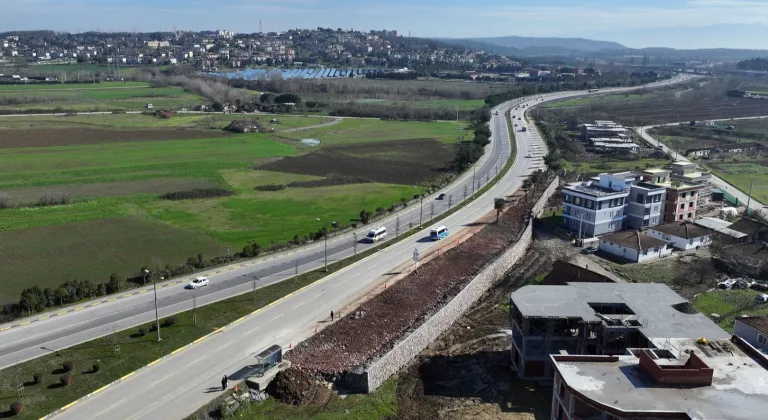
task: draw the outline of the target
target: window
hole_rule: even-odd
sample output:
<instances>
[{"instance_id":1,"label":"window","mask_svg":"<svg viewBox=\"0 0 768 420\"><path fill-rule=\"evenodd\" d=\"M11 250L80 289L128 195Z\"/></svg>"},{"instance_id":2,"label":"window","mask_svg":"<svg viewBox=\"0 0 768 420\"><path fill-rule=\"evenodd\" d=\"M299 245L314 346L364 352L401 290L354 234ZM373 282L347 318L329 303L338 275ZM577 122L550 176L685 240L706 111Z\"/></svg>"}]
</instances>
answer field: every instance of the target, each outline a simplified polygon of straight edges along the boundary
<instances>
[{"instance_id":1,"label":"window","mask_svg":"<svg viewBox=\"0 0 768 420\"><path fill-rule=\"evenodd\" d=\"M643 203L645 202L645 198L644 195L640 194L638 194L637 197L637 202L639 203Z\"/></svg>"},{"instance_id":2,"label":"window","mask_svg":"<svg viewBox=\"0 0 768 420\"><path fill-rule=\"evenodd\" d=\"M649 208L645 208L644 211L644 215L650 215L651 209Z\"/></svg>"},{"instance_id":3,"label":"window","mask_svg":"<svg viewBox=\"0 0 768 420\"><path fill-rule=\"evenodd\" d=\"M658 246L654 248L654 252L657 253L658 253L660 248Z\"/></svg>"},{"instance_id":4,"label":"window","mask_svg":"<svg viewBox=\"0 0 768 420\"><path fill-rule=\"evenodd\" d=\"M575 205L581 206L581 201L582 201L581 197L574 197L573 201Z\"/></svg>"},{"instance_id":5,"label":"window","mask_svg":"<svg viewBox=\"0 0 768 420\"><path fill-rule=\"evenodd\" d=\"M643 223L643 227L648 227L649 225L649 220L644 220Z\"/></svg>"},{"instance_id":6,"label":"window","mask_svg":"<svg viewBox=\"0 0 768 420\"><path fill-rule=\"evenodd\" d=\"M688 214L687 218L689 219L693 219L693 213L688 213Z\"/></svg>"},{"instance_id":7,"label":"window","mask_svg":"<svg viewBox=\"0 0 768 420\"><path fill-rule=\"evenodd\" d=\"M689 245L693 245L694 241L694 239L689 239Z\"/></svg>"},{"instance_id":8,"label":"window","mask_svg":"<svg viewBox=\"0 0 768 420\"><path fill-rule=\"evenodd\" d=\"M689 204L689 208L693 208L694 204L694 202L690 202Z\"/></svg>"},{"instance_id":9,"label":"window","mask_svg":"<svg viewBox=\"0 0 768 420\"><path fill-rule=\"evenodd\" d=\"M570 203L572 200L572 196L571 196L567 194L565 194L564 197L564 201Z\"/></svg>"},{"instance_id":10,"label":"window","mask_svg":"<svg viewBox=\"0 0 768 420\"><path fill-rule=\"evenodd\" d=\"M615 216L615 212L611 211L609 214L609 217L612 218Z\"/></svg>"},{"instance_id":11,"label":"window","mask_svg":"<svg viewBox=\"0 0 768 420\"><path fill-rule=\"evenodd\" d=\"M590 200L585 200L586 207L590 209L592 209L594 206L594 201Z\"/></svg>"},{"instance_id":12,"label":"window","mask_svg":"<svg viewBox=\"0 0 768 420\"><path fill-rule=\"evenodd\" d=\"M657 203L661 201L661 196L660 194L655 196L654 195L653 202L656 203Z\"/></svg>"},{"instance_id":13,"label":"window","mask_svg":"<svg viewBox=\"0 0 768 420\"><path fill-rule=\"evenodd\" d=\"M680 205L680 210L684 210L685 208L685 204L683 203L681 204Z\"/></svg>"},{"instance_id":14,"label":"window","mask_svg":"<svg viewBox=\"0 0 768 420\"><path fill-rule=\"evenodd\" d=\"M682 215L679 215L679 220L681 220L681 222L684 218L684 215L680 214Z\"/></svg>"},{"instance_id":15,"label":"window","mask_svg":"<svg viewBox=\"0 0 768 420\"><path fill-rule=\"evenodd\" d=\"M768 337L765 335L758 333L757 336L757 341L762 344L768 344Z\"/></svg>"}]
</instances>

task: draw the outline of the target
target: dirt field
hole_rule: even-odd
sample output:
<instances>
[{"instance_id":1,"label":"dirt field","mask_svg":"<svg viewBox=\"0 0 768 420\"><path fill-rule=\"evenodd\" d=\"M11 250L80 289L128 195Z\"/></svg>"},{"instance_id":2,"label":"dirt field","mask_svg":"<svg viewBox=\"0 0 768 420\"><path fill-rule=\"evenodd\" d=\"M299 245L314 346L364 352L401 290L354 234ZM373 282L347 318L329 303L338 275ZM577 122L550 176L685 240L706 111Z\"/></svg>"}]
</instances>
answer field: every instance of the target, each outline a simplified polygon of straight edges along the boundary
<instances>
[{"instance_id":1,"label":"dirt field","mask_svg":"<svg viewBox=\"0 0 768 420\"><path fill-rule=\"evenodd\" d=\"M344 177L360 177L375 182L406 185L415 185L428 180L443 172L449 171L453 154L452 148L432 139L412 139L382 143L334 147L329 147L301 156L284 158L267 164L258 169L327 177L333 174Z\"/></svg>"},{"instance_id":2,"label":"dirt field","mask_svg":"<svg viewBox=\"0 0 768 420\"><path fill-rule=\"evenodd\" d=\"M352 369L364 365L373 358L386 352L406 334L453 297L490 261L518 238L524 226L524 217L534 200L524 203L512 198L516 205L510 206L498 224L491 222L466 241L421 266L417 272L412 273L334 324L326 328L297 347L289 356L295 367L305 370L328 379L338 379Z\"/></svg>"},{"instance_id":3,"label":"dirt field","mask_svg":"<svg viewBox=\"0 0 768 420\"><path fill-rule=\"evenodd\" d=\"M227 137L228 133L218 130L205 131L201 130L167 129L106 129L84 128L60 128L54 129L0 130L0 149L7 148L39 147L62 146L114 143L160 141L165 140L210 138Z\"/></svg>"}]
</instances>

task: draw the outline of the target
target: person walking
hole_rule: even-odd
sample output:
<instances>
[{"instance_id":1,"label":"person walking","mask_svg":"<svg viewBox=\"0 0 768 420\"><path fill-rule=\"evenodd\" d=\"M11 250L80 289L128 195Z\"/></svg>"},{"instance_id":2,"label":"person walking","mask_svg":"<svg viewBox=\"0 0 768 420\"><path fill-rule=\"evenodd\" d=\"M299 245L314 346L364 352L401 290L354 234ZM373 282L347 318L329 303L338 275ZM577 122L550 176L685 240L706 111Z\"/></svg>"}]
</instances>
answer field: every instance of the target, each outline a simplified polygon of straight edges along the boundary
<instances>
[{"instance_id":1,"label":"person walking","mask_svg":"<svg viewBox=\"0 0 768 420\"><path fill-rule=\"evenodd\" d=\"M334 319L334 313L332 310L330 314L331 317L331 321L335 320Z\"/></svg>"},{"instance_id":2,"label":"person walking","mask_svg":"<svg viewBox=\"0 0 768 420\"><path fill-rule=\"evenodd\" d=\"M228 379L226 375L224 375L221 381L222 389L222 391L226 390L227 386Z\"/></svg>"}]
</instances>

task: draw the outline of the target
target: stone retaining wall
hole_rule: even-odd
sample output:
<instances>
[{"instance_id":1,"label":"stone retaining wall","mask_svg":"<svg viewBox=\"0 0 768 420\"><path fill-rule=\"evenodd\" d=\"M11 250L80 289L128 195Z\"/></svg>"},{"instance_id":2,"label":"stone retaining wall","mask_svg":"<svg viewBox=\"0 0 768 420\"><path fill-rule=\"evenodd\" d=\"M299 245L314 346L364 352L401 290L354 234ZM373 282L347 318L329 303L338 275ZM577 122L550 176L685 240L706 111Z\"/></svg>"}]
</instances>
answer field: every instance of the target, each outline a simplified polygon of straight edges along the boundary
<instances>
[{"instance_id":1,"label":"stone retaining wall","mask_svg":"<svg viewBox=\"0 0 768 420\"><path fill-rule=\"evenodd\" d=\"M447 329L475 303L495 282L503 277L505 273L525 255L533 240L533 219L531 219L519 240L479 274L457 295L439 311L385 355L371 364L365 371L350 375L347 379L349 384L363 392L373 392L390 377L417 355ZM555 178L542 195L533 208L533 215L539 214L559 184L559 179Z\"/></svg>"}]
</instances>

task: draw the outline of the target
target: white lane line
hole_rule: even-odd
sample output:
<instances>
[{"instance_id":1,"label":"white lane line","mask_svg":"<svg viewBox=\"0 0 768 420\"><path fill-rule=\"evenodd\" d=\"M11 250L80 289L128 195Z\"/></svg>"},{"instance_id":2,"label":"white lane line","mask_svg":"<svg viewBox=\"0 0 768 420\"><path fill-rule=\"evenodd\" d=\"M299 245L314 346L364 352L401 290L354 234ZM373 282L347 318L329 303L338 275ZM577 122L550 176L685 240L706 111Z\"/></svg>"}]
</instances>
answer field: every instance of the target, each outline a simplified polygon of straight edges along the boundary
<instances>
[{"instance_id":1,"label":"white lane line","mask_svg":"<svg viewBox=\"0 0 768 420\"><path fill-rule=\"evenodd\" d=\"M256 331L260 329L261 327L261 325L258 326L248 331L248 333L251 333Z\"/></svg>"},{"instance_id":2,"label":"white lane line","mask_svg":"<svg viewBox=\"0 0 768 420\"><path fill-rule=\"evenodd\" d=\"M103 414L111 410L119 405L125 401L125 399L124 399L122 400L121 400L115 404L114 404L102 411L96 414L96 418L100 417Z\"/></svg>"},{"instance_id":3,"label":"white lane line","mask_svg":"<svg viewBox=\"0 0 768 420\"><path fill-rule=\"evenodd\" d=\"M325 290L323 290L317 294L313 297L313 299L318 297L325 293Z\"/></svg>"},{"instance_id":4,"label":"white lane line","mask_svg":"<svg viewBox=\"0 0 768 420\"><path fill-rule=\"evenodd\" d=\"M154 382L149 386L152 387L161 382L169 378L175 374L172 373Z\"/></svg>"},{"instance_id":5,"label":"white lane line","mask_svg":"<svg viewBox=\"0 0 768 420\"><path fill-rule=\"evenodd\" d=\"M294 306L294 309L296 309L304 305L313 299L308 299Z\"/></svg>"},{"instance_id":6,"label":"white lane line","mask_svg":"<svg viewBox=\"0 0 768 420\"><path fill-rule=\"evenodd\" d=\"M196 364L207 356L203 356L199 358L189 364L191 366Z\"/></svg>"},{"instance_id":7,"label":"white lane line","mask_svg":"<svg viewBox=\"0 0 768 420\"><path fill-rule=\"evenodd\" d=\"M268 322L272 322L281 317L282 317L283 314L282 313L278 315L269 320Z\"/></svg>"},{"instance_id":8,"label":"white lane line","mask_svg":"<svg viewBox=\"0 0 768 420\"><path fill-rule=\"evenodd\" d=\"M218 351L234 343L234 341L231 341L221 346L214 350L217 351Z\"/></svg>"}]
</instances>

